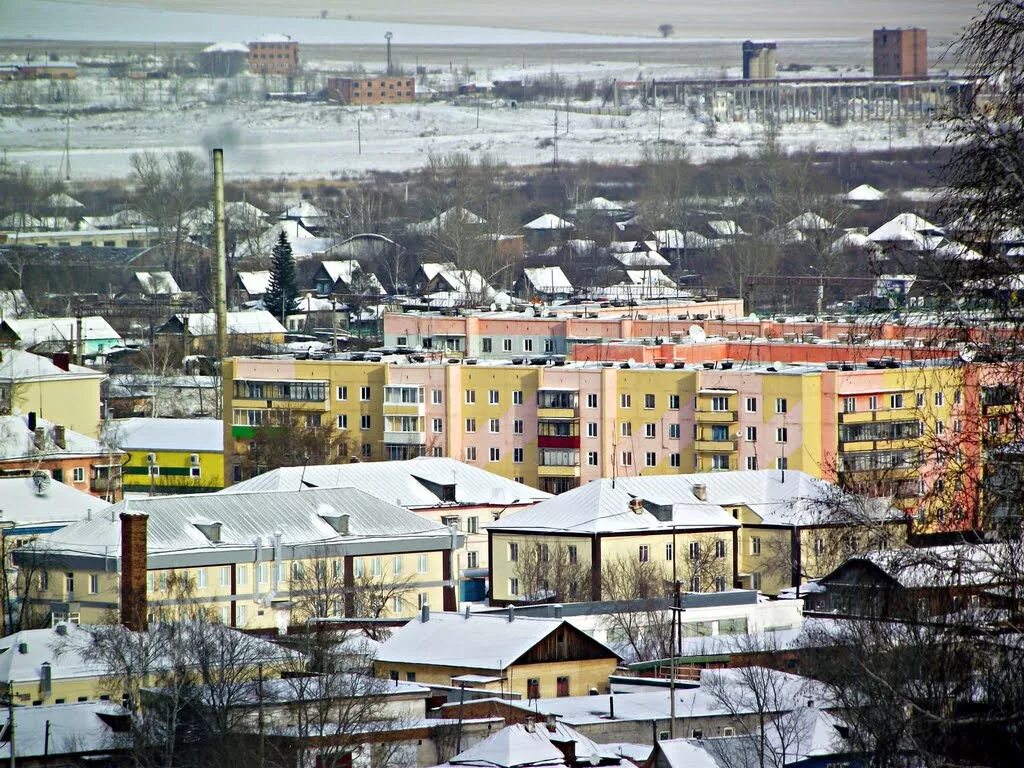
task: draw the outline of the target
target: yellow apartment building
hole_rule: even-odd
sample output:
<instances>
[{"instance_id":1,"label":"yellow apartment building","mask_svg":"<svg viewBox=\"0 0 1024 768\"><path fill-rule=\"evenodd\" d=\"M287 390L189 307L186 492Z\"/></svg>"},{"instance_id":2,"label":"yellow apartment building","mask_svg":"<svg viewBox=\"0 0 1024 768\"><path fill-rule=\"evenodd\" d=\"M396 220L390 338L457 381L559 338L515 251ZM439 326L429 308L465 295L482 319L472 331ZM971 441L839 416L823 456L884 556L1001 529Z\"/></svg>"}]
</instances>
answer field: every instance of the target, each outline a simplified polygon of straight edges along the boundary
<instances>
[{"instance_id":1,"label":"yellow apartment building","mask_svg":"<svg viewBox=\"0 0 1024 768\"><path fill-rule=\"evenodd\" d=\"M109 421L104 425L108 440L127 453L122 467L123 487L128 492L157 494L180 493L195 493L219 490L224 487L223 426L220 419L129 418Z\"/></svg>"},{"instance_id":2,"label":"yellow apartment building","mask_svg":"<svg viewBox=\"0 0 1024 768\"><path fill-rule=\"evenodd\" d=\"M245 629L283 628L315 617L366 616L373 618L408 617L425 604L455 610L457 603L451 572L451 552L462 544L461 533L351 488L269 493L197 494L126 501L15 551L13 558L19 569L19 585L30 612L41 622L113 623L133 610L144 621L202 609L225 625ZM137 539L125 533L129 518L149 519Z\"/></svg>"}]
</instances>

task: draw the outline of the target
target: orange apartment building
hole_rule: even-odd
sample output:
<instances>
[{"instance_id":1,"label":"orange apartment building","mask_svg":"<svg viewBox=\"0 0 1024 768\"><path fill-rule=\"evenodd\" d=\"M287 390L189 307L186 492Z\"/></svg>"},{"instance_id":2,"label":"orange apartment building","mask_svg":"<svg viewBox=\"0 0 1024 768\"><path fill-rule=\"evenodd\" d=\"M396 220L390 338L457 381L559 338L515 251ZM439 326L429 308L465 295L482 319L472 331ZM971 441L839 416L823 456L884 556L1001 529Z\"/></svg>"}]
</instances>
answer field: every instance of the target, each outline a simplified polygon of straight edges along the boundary
<instances>
[{"instance_id":1,"label":"orange apartment building","mask_svg":"<svg viewBox=\"0 0 1024 768\"><path fill-rule=\"evenodd\" d=\"M888 29L884 28L874 30L873 41L873 73L875 77L926 77L928 73L927 44L927 30L920 28Z\"/></svg>"},{"instance_id":2,"label":"orange apartment building","mask_svg":"<svg viewBox=\"0 0 1024 768\"><path fill-rule=\"evenodd\" d=\"M326 88L329 98L337 101L344 105L375 105L405 103L412 103L415 99L415 82L413 77L400 76L402 77L372 77L352 78L348 77L328 78Z\"/></svg>"},{"instance_id":3,"label":"orange apartment building","mask_svg":"<svg viewBox=\"0 0 1024 768\"><path fill-rule=\"evenodd\" d=\"M281 34L268 34L255 41L248 44L249 51L248 58L249 71L253 74L264 75L282 75L289 76L297 74L299 70L298 49L298 43L289 36Z\"/></svg>"}]
</instances>

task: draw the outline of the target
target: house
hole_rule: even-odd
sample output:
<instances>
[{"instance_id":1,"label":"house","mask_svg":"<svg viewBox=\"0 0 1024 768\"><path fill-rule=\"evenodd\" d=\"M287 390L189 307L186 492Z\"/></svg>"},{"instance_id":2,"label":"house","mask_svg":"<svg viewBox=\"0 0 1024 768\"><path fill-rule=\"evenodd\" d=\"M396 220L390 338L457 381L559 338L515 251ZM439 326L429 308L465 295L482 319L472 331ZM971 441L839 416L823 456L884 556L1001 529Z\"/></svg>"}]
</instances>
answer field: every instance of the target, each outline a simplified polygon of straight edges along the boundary
<instances>
[{"instance_id":1,"label":"house","mask_svg":"<svg viewBox=\"0 0 1024 768\"><path fill-rule=\"evenodd\" d=\"M228 345L233 351L256 350L265 350L275 345L284 343L286 330L271 313L265 310L227 312ZM165 338L179 337L181 341L176 343L188 354L199 354L211 352L216 347L217 323L215 313L176 314L155 332Z\"/></svg>"},{"instance_id":2,"label":"house","mask_svg":"<svg viewBox=\"0 0 1024 768\"><path fill-rule=\"evenodd\" d=\"M654 562L668 579L679 579L691 592L724 591L735 582L735 550L740 523L716 505L689 493L662 497L656 503L644 498L638 490L628 491L619 480L598 479L487 524L492 603L496 605L537 601L625 598L631 595L606 595L604 574L633 562ZM541 461L555 463L563 449L540 449L551 456Z\"/></svg>"},{"instance_id":3,"label":"house","mask_svg":"<svg viewBox=\"0 0 1024 768\"><path fill-rule=\"evenodd\" d=\"M92 315L80 317L67 317L19 319L9 318L0 322L0 345L11 346L30 351L69 352L89 357L99 354L114 346L120 346L124 341L103 317Z\"/></svg>"},{"instance_id":4,"label":"house","mask_svg":"<svg viewBox=\"0 0 1024 768\"><path fill-rule=\"evenodd\" d=\"M551 213L545 213L523 225L526 235L526 243L535 250L542 250L563 240L575 225Z\"/></svg>"},{"instance_id":5,"label":"house","mask_svg":"<svg viewBox=\"0 0 1024 768\"><path fill-rule=\"evenodd\" d=\"M868 238L886 251L932 251L941 244L945 237L944 231L916 214L910 213L901 213L868 234Z\"/></svg>"},{"instance_id":6,"label":"house","mask_svg":"<svg viewBox=\"0 0 1024 768\"><path fill-rule=\"evenodd\" d=\"M363 76L354 78L350 77L335 77L327 78L325 89L329 98L343 105L378 105L414 102L416 97L416 86L414 78L409 76Z\"/></svg>"},{"instance_id":7,"label":"house","mask_svg":"<svg viewBox=\"0 0 1024 768\"><path fill-rule=\"evenodd\" d=\"M485 278L475 269L461 268L451 263L426 263L421 265L417 275L417 282L422 285L420 292L425 296L437 302L442 306L472 305L490 301L500 295L490 286ZM427 278L424 283L421 278Z\"/></svg>"},{"instance_id":8,"label":"house","mask_svg":"<svg viewBox=\"0 0 1024 768\"><path fill-rule=\"evenodd\" d=\"M10 476L32 476L39 471L56 482L62 482L80 490L114 502L121 497L120 466L124 453L90 437L38 417L34 411L24 415L0 416L0 474Z\"/></svg>"},{"instance_id":9,"label":"house","mask_svg":"<svg viewBox=\"0 0 1024 768\"><path fill-rule=\"evenodd\" d=\"M148 615L174 614L181 606L180 577L185 573L193 587L189 602L212 613L226 626L250 629L281 629L310 618L333 616L400 617L412 615L420 603L456 607L451 577L451 551L462 544L462 536L448 527L351 488L282 491L278 493L194 494L126 500L85 521L69 525L42 541L34 541L14 551L14 564L50 574L24 592L27 610L38 620L77 612L83 622L106 623L120 609L123 621L132 615L142 627ZM311 578L330 579L330 586L310 597Z\"/></svg>"},{"instance_id":10,"label":"house","mask_svg":"<svg viewBox=\"0 0 1024 768\"><path fill-rule=\"evenodd\" d=\"M0 476L0 496L3 500L3 520L14 525L0 531L0 536L14 540L16 546L38 536L48 535L71 523L87 519L93 514L99 514L111 504L75 487L58 482L50 482L44 474L34 474L17 476Z\"/></svg>"},{"instance_id":11,"label":"house","mask_svg":"<svg viewBox=\"0 0 1024 768\"><path fill-rule=\"evenodd\" d=\"M528 300L539 300L547 303L567 300L574 294L574 288L559 265L547 267L530 267L524 268L522 276L515 286L516 293L522 298Z\"/></svg>"},{"instance_id":12,"label":"house","mask_svg":"<svg viewBox=\"0 0 1024 768\"><path fill-rule=\"evenodd\" d=\"M170 271L154 271L152 272L135 272L131 291L145 298L151 298L160 297L171 298L182 292Z\"/></svg>"},{"instance_id":13,"label":"house","mask_svg":"<svg viewBox=\"0 0 1024 768\"><path fill-rule=\"evenodd\" d=\"M292 250L293 258L297 261L307 260L325 254L334 244L333 239L318 237L296 220L284 219L277 222L251 241L247 239L239 244L237 250L237 258L265 258L270 256L274 247L278 243L281 234L285 235Z\"/></svg>"},{"instance_id":14,"label":"house","mask_svg":"<svg viewBox=\"0 0 1024 768\"><path fill-rule=\"evenodd\" d=\"M575 217L600 217L614 219L619 219L633 214L624 205L599 196L597 196L577 205L571 212Z\"/></svg>"},{"instance_id":15,"label":"house","mask_svg":"<svg viewBox=\"0 0 1024 768\"><path fill-rule=\"evenodd\" d=\"M233 289L234 301L236 306L247 306L262 299L268 288L271 274L269 270L261 270L259 271L240 271L236 273Z\"/></svg>"},{"instance_id":16,"label":"house","mask_svg":"<svg viewBox=\"0 0 1024 768\"><path fill-rule=\"evenodd\" d=\"M487 224L487 220L460 206L456 206L445 210L433 218L422 222L411 224L409 230L424 235L436 234L450 227L462 226L479 229Z\"/></svg>"},{"instance_id":17,"label":"house","mask_svg":"<svg viewBox=\"0 0 1024 768\"><path fill-rule=\"evenodd\" d=\"M277 216L278 220L295 222L302 227L313 233L320 231L328 224L329 218L325 212L308 201L303 200L296 205L290 207Z\"/></svg>"},{"instance_id":18,"label":"house","mask_svg":"<svg viewBox=\"0 0 1024 768\"><path fill-rule=\"evenodd\" d=\"M486 615L470 613L433 613L425 606L419 616L395 631L380 647L374 665L376 675L428 684L465 685L469 688L513 693L528 699L539 699L546 695L585 696L593 690L608 692L608 677L613 673L620 659L614 651L585 634L563 619L518 617L511 606L506 615Z\"/></svg>"},{"instance_id":19,"label":"house","mask_svg":"<svg viewBox=\"0 0 1024 768\"><path fill-rule=\"evenodd\" d=\"M885 201L887 197L884 192L868 184L861 184L847 192L844 196L845 200L850 203L861 206L866 206L881 203Z\"/></svg>"},{"instance_id":20,"label":"house","mask_svg":"<svg viewBox=\"0 0 1024 768\"><path fill-rule=\"evenodd\" d=\"M126 460L122 466L124 489L129 492L156 493L188 493L214 491L224 487L223 468L223 421L216 419L129 418L109 421L105 424L104 431L106 439L126 452Z\"/></svg>"},{"instance_id":21,"label":"house","mask_svg":"<svg viewBox=\"0 0 1024 768\"><path fill-rule=\"evenodd\" d=\"M364 271L358 261L354 259L340 261L323 261L314 276L313 281L317 295L324 296L335 294L349 294L382 296L386 294L375 273Z\"/></svg>"},{"instance_id":22,"label":"house","mask_svg":"<svg viewBox=\"0 0 1024 768\"><path fill-rule=\"evenodd\" d=\"M30 318L34 316L34 311L25 293L22 289L9 289L7 290L0 290L0 320L8 318L16 319L23 318Z\"/></svg>"},{"instance_id":23,"label":"house","mask_svg":"<svg viewBox=\"0 0 1024 768\"><path fill-rule=\"evenodd\" d=\"M245 44L233 42L217 42L205 48L200 52L199 59L200 70L203 74L215 77L234 77L246 69L249 53L249 47Z\"/></svg>"},{"instance_id":24,"label":"house","mask_svg":"<svg viewBox=\"0 0 1024 768\"><path fill-rule=\"evenodd\" d=\"M461 601L483 600L488 563L487 535L481 523L551 497L547 493L453 459L424 456L410 460L283 468L276 469L229 486L223 493L249 492L266 493L302 488L354 488L384 501L393 502L430 520L460 531L464 537L464 546L456 551L454 568L459 584ZM400 402L409 397L404 387L385 386L385 398L396 405L396 414L402 409ZM245 440L250 433L248 428L231 426L231 438ZM343 385L337 393L349 397L349 388ZM347 424L349 417L344 415L338 419Z\"/></svg>"},{"instance_id":25,"label":"house","mask_svg":"<svg viewBox=\"0 0 1024 768\"><path fill-rule=\"evenodd\" d=\"M614 252L609 255L626 270L643 270L652 269L660 272L662 268L671 266L670 261L655 250L636 250L625 252Z\"/></svg>"},{"instance_id":26,"label":"house","mask_svg":"<svg viewBox=\"0 0 1024 768\"><path fill-rule=\"evenodd\" d=\"M99 431L101 387L106 375L92 369L70 363L67 353L56 355L53 361L46 357L17 349L0 349L0 413L19 415L34 412L39 416L91 437L98 437Z\"/></svg>"},{"instance_id":27,"label":"house","mask_svg":"<svg viewBox=\"0 0 1024 768\"><path fill-rule=\"evenodd\" d=\"M18 765L47 768L79 764L111 764L129 760L130 745L130 713L118 703L99 699L34 706L18 706L0 711L0 733L16 732L15 756ZM0 761L10 763L12 744L7 737L0 740ZM12 712L15 728L8 727Z\"/></svg>"},{"instance_id":28,"label":"house","mask_svg":"<svg viewBox=\"0 0 1024 768\"><path fill-rule=\"evenodd\" d=\"M331 259L350 259L375 261L387 263L389 259L393 259L397 253L403 251L402 246L390 238L383 235L372 233L362 233L351 236L328 249L327 254Z\"/></svg>"}]
</instances>

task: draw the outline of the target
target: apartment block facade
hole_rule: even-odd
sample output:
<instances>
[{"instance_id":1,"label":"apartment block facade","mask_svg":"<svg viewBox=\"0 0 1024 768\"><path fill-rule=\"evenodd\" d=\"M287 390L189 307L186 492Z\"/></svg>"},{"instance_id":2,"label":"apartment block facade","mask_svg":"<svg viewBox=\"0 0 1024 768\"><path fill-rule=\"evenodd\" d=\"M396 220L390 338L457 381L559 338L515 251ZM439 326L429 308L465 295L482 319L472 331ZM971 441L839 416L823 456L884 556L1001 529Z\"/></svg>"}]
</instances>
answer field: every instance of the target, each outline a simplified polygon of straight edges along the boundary
<instances>
[{"instance_id":1,"label":"apartment block facade","mask_svg":"<svg viewBox=\"0 0 1024 768\"><path fill-rule=\"evenodd\" d=\"M344 105L374 105L415 102L415 80L411 77L394 77L328 78L326 85L328 97Z\"/></svg>"},{"instance_id":2,"label":"apartment block facade","mask_svg":"<svg viewBox=\"0 0 1024 768\"><path fill-rule=\"evenodd\" d=\"M297 74L299 70L298 43L287 35L275 34L268 34L253 42L249 43L248 63L250 73L260 75L278 75L291 76Z\"/></svg>"},{"instance_id":3,"label":"apartment block facade","mask_svg":"<svg viewBox=\"0 0 1024 768\"><path fill-rule=\"evenodd\" d=\"M919 28L895 29L880 28L873 31L873 74L877 77L926 77L928 73L927 42L927 30Z\"/></svg>"}]
</instances>

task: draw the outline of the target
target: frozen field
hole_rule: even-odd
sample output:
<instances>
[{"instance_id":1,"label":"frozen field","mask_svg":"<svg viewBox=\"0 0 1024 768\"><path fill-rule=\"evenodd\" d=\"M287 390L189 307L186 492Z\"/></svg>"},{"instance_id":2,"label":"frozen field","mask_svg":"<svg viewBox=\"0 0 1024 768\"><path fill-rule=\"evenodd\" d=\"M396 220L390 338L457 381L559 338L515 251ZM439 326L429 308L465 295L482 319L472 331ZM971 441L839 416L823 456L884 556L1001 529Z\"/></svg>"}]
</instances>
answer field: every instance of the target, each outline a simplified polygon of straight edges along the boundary
<instances>
[{"instance_id":1,"label":"frozen field","mask_svg":"<svg viewBox=\"0 0 1024 768\"><path fill-rule=\"evenodd\" d=\"M130 154L142 150L193 150L203 152L218 144L226 149L226 171L232 177L286 177L345 178L373 170L400 171L423 166L430 155L457 152L487 154L515 165L539 165L552 162L553 111L482 107L477 128L477 110L443 103L357 109L326 105L274 104L254 106L176 110L163 109L78 116L71 122L72 176L76 179L128 176ZM559 114L558 157L563 161L637 161L645 145L658 140L659 112L651 109L623 117L572 114L566 134L564 112ZM714 138L705 137L704 125L680 110L667 108L660 113L661 140L682 142L697 161L755 151L762 138L762 128L744 123L721 123ZM0 141L9 162L26 162L37 168L59 169L64 146L64 121L57 116L35 117L0 117ZM780 139L786 149L871 150L890 147L890 125L882 122L849 124L840 128L819 124L784 125ZM904 147L939 144L944 133L911 124L904 137L891 125L891 146Z\"/></svg>"}]
</instances>

